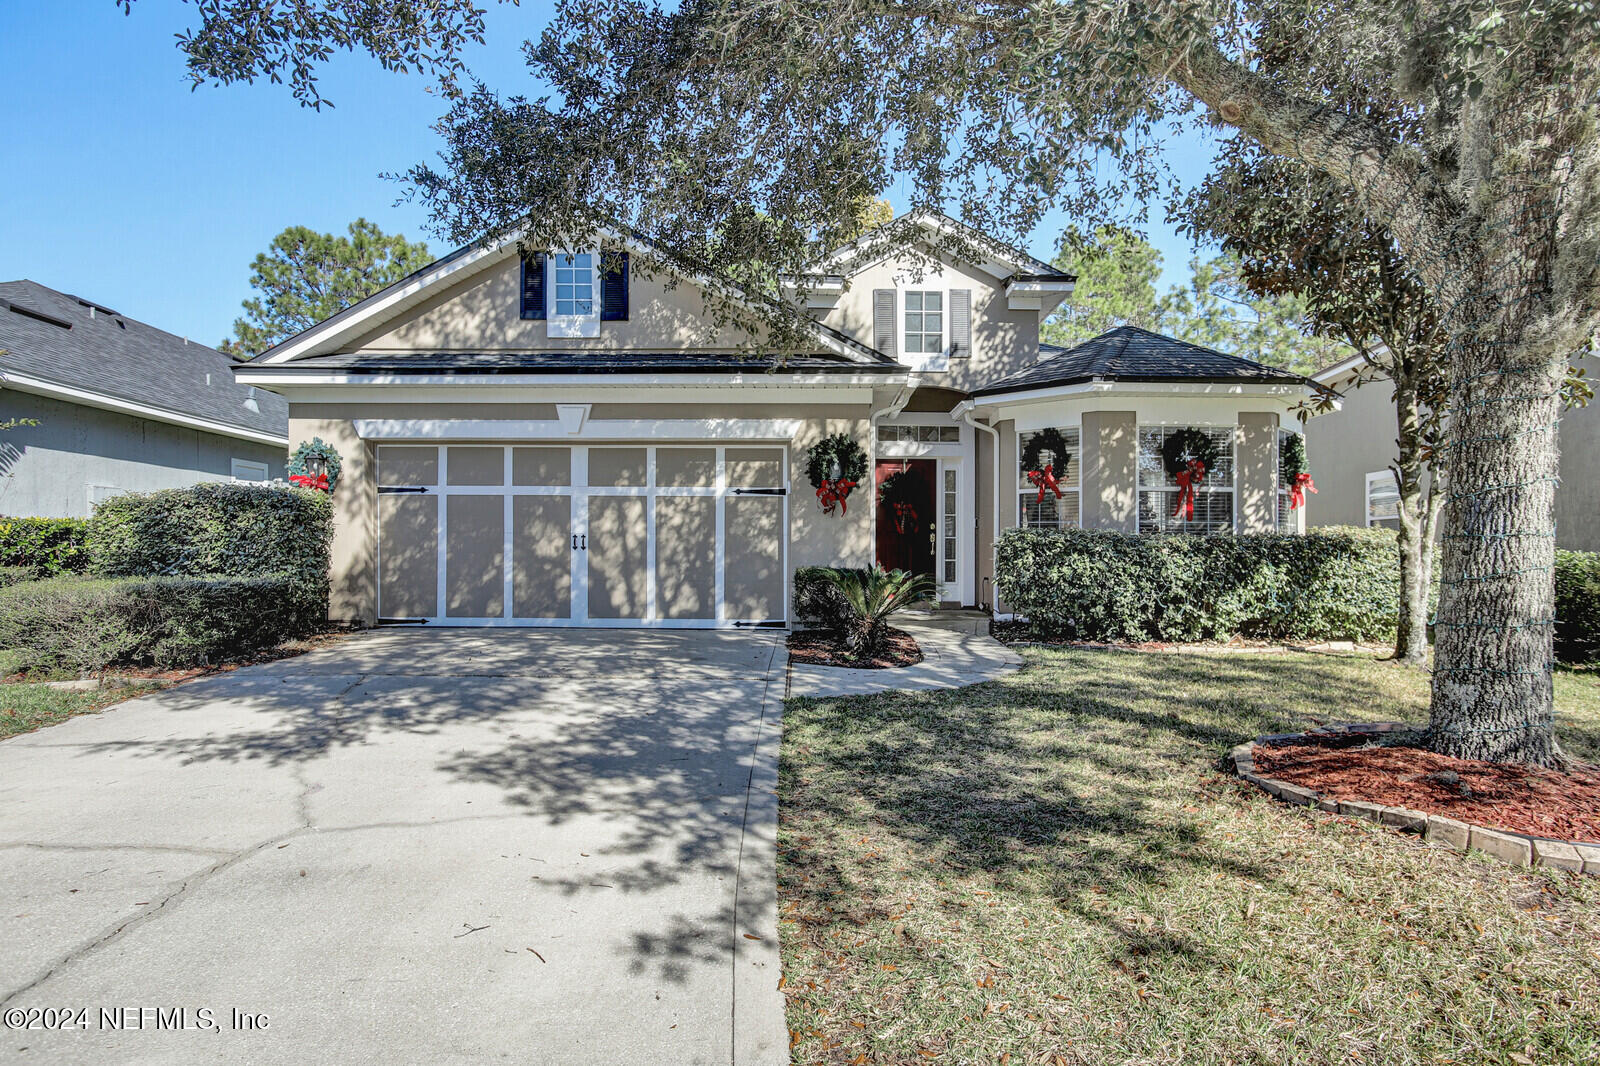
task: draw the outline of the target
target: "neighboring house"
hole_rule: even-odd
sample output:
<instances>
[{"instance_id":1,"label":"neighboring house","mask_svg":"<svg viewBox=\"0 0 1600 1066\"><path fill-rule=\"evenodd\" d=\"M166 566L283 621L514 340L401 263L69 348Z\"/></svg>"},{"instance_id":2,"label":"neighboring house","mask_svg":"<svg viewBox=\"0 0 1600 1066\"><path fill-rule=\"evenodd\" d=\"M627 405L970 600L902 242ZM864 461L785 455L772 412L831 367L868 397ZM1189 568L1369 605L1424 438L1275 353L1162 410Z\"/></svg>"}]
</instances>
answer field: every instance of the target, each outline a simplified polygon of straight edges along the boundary
<instances>
[{"instance_id":1,"label":"neighboring house","mask_svg":"<svg viewBox=\"0 0 1600 1066\"><path fill-rule=\"evenodd\" d=\"M1340 409L1310 421L1306 429L1308 461L1318 492L1308 503L1309 525L1378 525L1397 528L1398 489L1391 467L1397 460L1397 428L1391 381L1383 376L1357 386L1366 365L1359 355L1315 373L1313 379L1343 395ZM1600 404L1563 411L1559 432L1560 482L1555 497L1557 547L1600 552L1600 484L1591 473L1600 463Z\"/></svg>"},{"instance_id":2,"label":"neighboring house","mask_svg":"<svg viewBox=\"0 0 1600 1066\"><path fill-rule=\"evenodd\" d=\"M287 450L287 404L280 396L234 382L231 360L218 352L130 318L92 302L26 280L0 283L0 423L23 418L38 422L0 432L0 514L16 516L82 517L100 500L117 493L187 486L203 480L267 480L283 477Z\"/></svg>"},{"instance_id":3,"label":"neighboring house","mask_svg":"<svg viewBox=\"0 0 1600 1066\"><path fill-rule=\"evenodd\" d=\"M934 575L948 604L993 606L992 544L997 530L1021 524L1250 532L1295 527L1277 476L1279 439L1300 429L1291 412L1314 392L1307 379L1135 329L1120 329L1070 351L1039 345L1039 324L1070 293L1073 279L1020 251L963 230L982 251L962 263L928 245L956 221L919 214L895 221L899 241L845 247L818 266L807 302L814 344L776 367L706 315L704 289L691 280L670 287L626 267L607 274L597 247L522 257L514 241L457 251L235 369L239 382L280 391L289 401L291 441L320 437L340 450L344 474L336 489L333 614L338 618L472 625L734 626L787 624L795 567L897 563ZM845 433L871 457L871 480L849 496L846 513L824 514L806 476L807 449L827 435ZM1205 481L1193 523L1172 519L1178 491L1158 461L1163 434L1197 426L1215 438L1223 457ZM1060 498L1039 502L1018 461L1031 433L1058 428L1070 453ZM900 470L915 474L911 511L887 516L873 486ZM611 235L604 247L626 251L631 242ZM938 256L932 270L914 251Z\"/></svg>"}]
</instances>

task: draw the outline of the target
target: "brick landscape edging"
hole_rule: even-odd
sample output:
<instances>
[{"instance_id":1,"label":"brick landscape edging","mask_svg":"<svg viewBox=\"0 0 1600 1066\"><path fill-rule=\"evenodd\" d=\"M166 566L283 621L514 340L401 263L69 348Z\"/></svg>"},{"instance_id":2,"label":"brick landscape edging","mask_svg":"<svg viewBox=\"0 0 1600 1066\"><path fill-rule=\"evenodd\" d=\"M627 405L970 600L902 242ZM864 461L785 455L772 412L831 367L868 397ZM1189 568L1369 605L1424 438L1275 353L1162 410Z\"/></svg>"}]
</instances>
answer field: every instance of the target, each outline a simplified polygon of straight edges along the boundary
<instances>
[{"instance_id":1,"label":"brick landscape edging","mask_svg":"<svg viewBox=\"0 0 1600 1066\"><path fill-rule=\"evenodd\" d=\"M1256 744L1282 744L1296 740L1348 735L1371 735L1415 729L1401 722L1321 726L1303 733L1265 735L1233 748L1229 756L1237 776L1283 801L1347 817L1360 818L1423 836L1428 842L1444 844L1458 850L1477 849L1497 859L1517 866L1542 866L1600 877L1600 844L1544 838L1469 824L1445 816L1360 801L1336 800L1291 782L1256 774L1253 753Z\"/></svg>"}]
</instances>

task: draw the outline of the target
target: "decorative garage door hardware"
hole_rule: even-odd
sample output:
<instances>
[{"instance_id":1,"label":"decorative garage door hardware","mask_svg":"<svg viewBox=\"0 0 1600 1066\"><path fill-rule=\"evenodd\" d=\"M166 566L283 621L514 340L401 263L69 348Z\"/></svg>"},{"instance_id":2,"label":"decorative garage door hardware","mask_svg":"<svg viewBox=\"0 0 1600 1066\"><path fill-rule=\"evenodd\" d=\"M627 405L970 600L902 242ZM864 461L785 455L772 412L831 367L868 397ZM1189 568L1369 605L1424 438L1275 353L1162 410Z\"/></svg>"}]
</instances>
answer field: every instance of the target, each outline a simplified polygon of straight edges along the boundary
<instances>
[{"instance_id":1,"label":"decorative garage door hardware","mask_svg":"<svg viewBox=\"0 0 1600 1066\"><path fill-rule=\"evenodd\" d=\"M786 601L787 449L779 444L717 442L572 444L546 441L455 443L421 440L377 444L379 616L389 623L483 626L590 626L710 628L783 624Z\"/></svg>"}]
</instances>

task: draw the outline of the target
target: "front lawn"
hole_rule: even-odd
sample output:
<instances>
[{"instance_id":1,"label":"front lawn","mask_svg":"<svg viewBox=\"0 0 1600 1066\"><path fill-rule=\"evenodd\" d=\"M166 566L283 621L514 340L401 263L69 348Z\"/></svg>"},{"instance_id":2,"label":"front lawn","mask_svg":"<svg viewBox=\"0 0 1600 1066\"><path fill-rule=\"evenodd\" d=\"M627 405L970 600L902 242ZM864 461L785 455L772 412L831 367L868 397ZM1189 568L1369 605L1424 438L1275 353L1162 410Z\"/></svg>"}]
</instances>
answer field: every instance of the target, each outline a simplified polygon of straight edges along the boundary
<instances>
[{"instance_id":1,"label":"front lawn","mask_svg":"<svg viewBox=\"0 0 1600 1066\"><path fill-rule=\"evenodd\" d=\"M0 685L0 739L32 731L80 714L95 712L115 703L152 692L166 686L166 681L136 681L123 686L87 691L77 691L53 687L41 682L7 682Z\"/></svg>"},{"instance_id":2,"label":"front lawn","mask_svg":"<svg viewBox=\"0 0 1600 1066\"><path fill-rule=\"evenodd\" d=\"M1176 654L1030 649L1026 669L1002 681L957 691L791 701L785 713L781 774L779 882L784 984L796 1063L1536 1063L1600 1061L1600 879L1519 870L1384 829L1283 805L1221 773L1217 759L1240 740L1323 721L1425 719L1426 676L1363 656ZM1563 672L1556 678L1562 744L1582 759L1600 760L1600 674Z\"/></svg>"}]
</instances>

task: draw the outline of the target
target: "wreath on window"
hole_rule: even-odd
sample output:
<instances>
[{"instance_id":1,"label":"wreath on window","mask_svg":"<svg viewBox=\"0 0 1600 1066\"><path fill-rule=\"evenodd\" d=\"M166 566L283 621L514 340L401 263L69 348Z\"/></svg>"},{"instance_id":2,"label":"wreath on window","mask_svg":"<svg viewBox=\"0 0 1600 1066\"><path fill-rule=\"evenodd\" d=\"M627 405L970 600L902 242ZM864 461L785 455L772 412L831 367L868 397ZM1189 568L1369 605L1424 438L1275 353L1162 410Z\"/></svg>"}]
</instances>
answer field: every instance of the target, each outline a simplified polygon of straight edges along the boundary
<instances>
[{"instance_id":1,"label":"wreath on window","mask_svg":"<svg viewBox=\"0 0 1600 1066\"><path fill-rule=\"evenodd\" d=\"M1056 428L1046 428L1032 435L1023 451L1021 459L1023 469L1027 478L1038 490L1037 503L1044 503L1046 491L1053 492L1058 499L1063 497L1058 482L1065 474L1071 458L1063 435ZM1042 462L1044 452L1050 452L1051 461L1047 466Z\"/></svg>"},{"instance_id":2,"label":"wreath on window","mask_svg":"<svg viewBox=\"0 0 1600 1066\"><path fill-rule=\"evenodd\" d=\"M1280 469L1282 481L1289 487L1290 502L1289 509L1294 510L1305 505L1305 493L1317 494L1317 490L1308 469L1303 435L1290 433L1284 436L1280 448Z\"/></svg>"},{"instance_id":3,"label":"wreath on window","mask_svg":"<svg viewBox=\"0 0 1600 1066\"><path fill-rule=\"evenodd\" d=\"M287 466L288 480L292 485L309 488L331 493L339 478L342 467L342 462L336 450L319 437L298 445L292 454Z\"/></svg>"},{"instance_id":4,"label":"wreath on window","mask_svg":"<svg viewBox=\"0 0 1600 1066\"><path fill-rule=\"evenodd\" d=\"M915 508L915 501L920 493L921 485L920 479L912 470L908 469L889 474L880 485L879 494L880 504L889 510L897 532L904 535L915 530L918 524L918 518Z\"/></svg>"},{"instance_id":5,"label":"wreath on window","mask_svg":"<svg viewBox=\"0 0 1600 1066\"><path fill-rule=\"evenodd\" d=\"M847 434L840 433L826 437L810 448L807 457L807 475L824 513L831 515L837 507L841 515L847 513L846 500L851 491L860 484L867 471L867 456L859 444Z\"/></svg>"},{"instance_id":6,"label":"wreath on window","mask_svg":"<svg viewBox=\"0 0 1600 1066\"><path fill-rule=\"evenodd\" d=\"M1172 517L1182 514L1185 522L1193 519L1196 490L1208 471L1216 466L1219 456L1219 450L1209 434L1199 429L1186 427L1171 433L1162 443L1161 450L1164 470L1178 482L1179 497Z\"/></svg>"}]
</instances>

